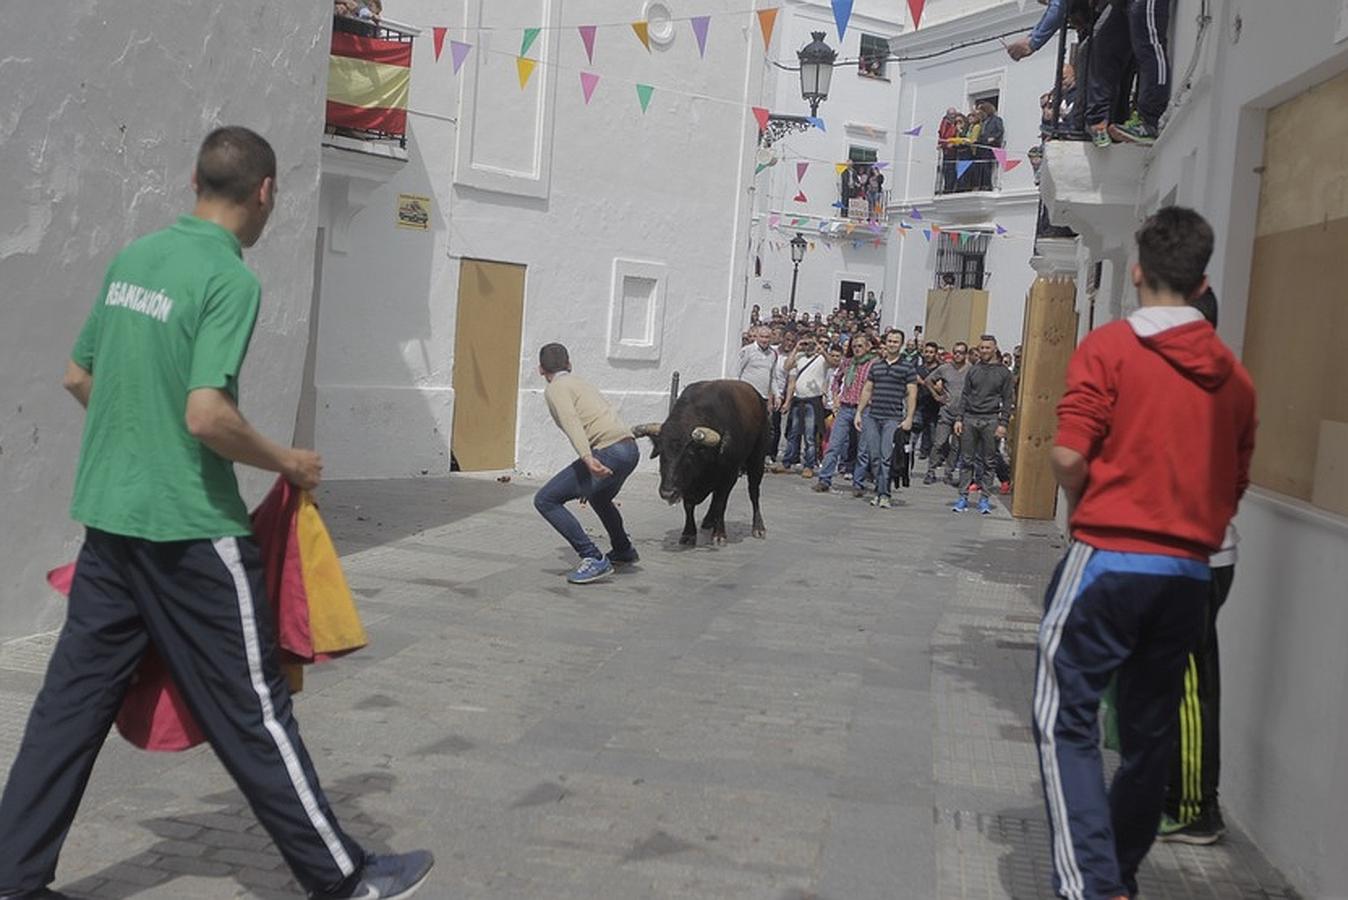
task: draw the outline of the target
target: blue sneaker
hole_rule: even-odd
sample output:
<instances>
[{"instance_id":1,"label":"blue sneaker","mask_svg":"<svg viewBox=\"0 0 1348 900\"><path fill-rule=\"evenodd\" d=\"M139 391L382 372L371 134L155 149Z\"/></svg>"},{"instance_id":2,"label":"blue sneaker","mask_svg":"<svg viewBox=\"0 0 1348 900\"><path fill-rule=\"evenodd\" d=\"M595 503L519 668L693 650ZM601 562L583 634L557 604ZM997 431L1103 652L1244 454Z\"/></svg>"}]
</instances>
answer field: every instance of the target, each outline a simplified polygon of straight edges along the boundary
<instances>
[{"instance_id":1,"label":"blue sneaker","mask_svg":"<svg viewBox=\"0 0 1348 900\"><path fill-rule=\"evenodd\" d=\"M612 573L613 569L612 563L606 558L597 559L589 558L583 559L577 569L567 575L567 581L572 584L584 584L596 581Z\"/></svg>"},{"instance_id":2,"label":"blue sneaker","mask_svg":"<svg viewBox=\"0 0 1348 900\"><path fill-rule=\"evenodd\" d=\"M629 547L626 551L621 552L615 551L611 551L607 557L610 562L616 564L632 564L638 562L640 558L637 550L633 547Z\"/></svg>"},{"instance_id":3,"label":"blue sneaker","mask_svg":"<svg viewBox=\"0 0 1348 900\"><path fill-rule=\"evenodd\" d=\"M309 896L315 900L401 900L411 897L426 880L435 860L429 851L418 850L407 853L394 855L367 855L360 877L352 886L338 893L313 893Z\"/></svg>"},{"instance_id":4,"label":"blue sneaker","mask_svg":"<svg viewBox=\"0 0 1348 900\"><path fill-rule=\"evenodd\" d=\"M990 515L992 510L989 499L984 495L980 500L978 506L978 511L983 515Z\"/></svg>"},{"instance_id":5,"label":"blue sneaker","mask_svg":"<svg viewBox=\"0 0 1348 900\"><path fill-rule=\"evenodd\" d=\"M952 508L952 512L961 513L969 509L968 499L965 497L960 497Z\"/></svg>"}]
</instances>

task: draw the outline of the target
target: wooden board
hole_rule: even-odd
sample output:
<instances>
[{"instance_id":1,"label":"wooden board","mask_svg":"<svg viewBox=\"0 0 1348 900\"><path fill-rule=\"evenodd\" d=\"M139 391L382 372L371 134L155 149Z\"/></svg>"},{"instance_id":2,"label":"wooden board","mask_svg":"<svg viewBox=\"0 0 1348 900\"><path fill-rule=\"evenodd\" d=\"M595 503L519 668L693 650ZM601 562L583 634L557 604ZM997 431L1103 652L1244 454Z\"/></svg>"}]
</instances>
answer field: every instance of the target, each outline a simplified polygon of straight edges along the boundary
<instances>
[{"instance_id":1,"label":"wooden board","mask_svg":"<svg viewBox=\"0 0 1348 900\"><path fill-rule=\"evenodd\" d=\"M956 341L964 341L972 347L986 330L989 295L988 291L969 289L933 289L928 292L926 318L924 326L924 340L933 340L948 350Z\"/></svg>"},{"instance_id":2,"label":"wooden board","mask_svg":"<svg viewBox=\"0 0 1348 900\"><path fill-rule=\"evenodd\" d=\"M1321 425L1311 502L1315 505L1343 516L1348 516L1348 422L1323 421Z\"/></svg>"},{"instance_id":3,"label":"wooden board","mask_svg":"<svg viewBox=\"0 0 1348 900\"><path fill-rule=\"evenodd\" d=\"M1034 282L1027 297L1017 404L1013 466L1014 493L1011 513L1018 518L1053 519L1057 497L1057 485L1051 469L1049 457L1056 431L1056 408L1064 389L1068 362L1075 349L1077 328L1075 280L1068 278L1052 279L1041 277Z\"/></svg>"},{"instance_id":4,"label":"wooden board","mask_svg":"<svg viewBox=\"0 0 1348 900\"><path fill-rule=\"evenodd\" d=\"M454 407L451 451L464 472L512 468L516 462L515 443L518 404L525 275L525 267L511 264L464 259L460 271L453 370Z\"/></svg>"}]
</instances>

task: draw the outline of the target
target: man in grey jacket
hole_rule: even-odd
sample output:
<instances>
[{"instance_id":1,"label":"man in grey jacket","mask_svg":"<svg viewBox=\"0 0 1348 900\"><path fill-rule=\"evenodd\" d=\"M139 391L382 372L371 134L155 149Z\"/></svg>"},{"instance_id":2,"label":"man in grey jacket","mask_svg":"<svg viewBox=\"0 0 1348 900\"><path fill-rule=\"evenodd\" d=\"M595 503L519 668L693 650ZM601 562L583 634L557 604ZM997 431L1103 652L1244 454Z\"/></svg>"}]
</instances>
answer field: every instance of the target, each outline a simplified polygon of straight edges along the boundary
<instances>
[{"instance_id":1,"label":"man in grey jacket","mask_svg":"<svg viewBox=\"0 0 1348 900\"><path fill-rule=\"evenodd\" d=\"M978 345L979 363L971 368L965 379L964 387L955 416L954 430L960 441L962 459L957 481L961 495L951 510L958 513L968 509L968 492L975 461L987 459L997 451L997 442L1006 436L1014 401L1012 372L1002 363L995 338L991 335L983 334ZM985 515L990 514L992 506L985 487L981 492L978 510Z\"/></svg>"}]
</instances>

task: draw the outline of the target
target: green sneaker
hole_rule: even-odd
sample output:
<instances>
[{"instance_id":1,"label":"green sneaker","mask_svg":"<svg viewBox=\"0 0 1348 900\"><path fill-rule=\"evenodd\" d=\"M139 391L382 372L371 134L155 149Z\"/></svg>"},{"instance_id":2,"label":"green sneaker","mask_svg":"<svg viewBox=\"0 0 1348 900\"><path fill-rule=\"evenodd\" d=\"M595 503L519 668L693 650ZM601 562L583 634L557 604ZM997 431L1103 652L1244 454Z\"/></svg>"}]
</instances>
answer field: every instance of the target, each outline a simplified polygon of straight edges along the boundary
<instances>
[{"instance_id":1,"label":"green sneaker","mask_svg":"<svg viewBox=\"0 0 1348 900\"><path fill-rule=\"evenodd\" d=\"M1188 824L1183 824L1167 815L1163 815L1158 831L1158 841L1204 846L1214 844L1220 840L1225 830L1220 816L1203 817Z\"/></svg>"},{"instance_id":2,"label":"green sneaker","mask_svg":"<svg viewBox=\"0 0 1348 900\"><path fill-rule=\"evenodd\" d=\"M1112 142L1109 131L1109 127L1105 124L1087 126L1092 142L1097 148L1106 149L1110 147Z\"/></svg>"},{"instance_id":3,"label":"green sneaker","mask_svg":"<svg viewBox=\"0 0 1348 900\"><path fill-rule=\"evenodd\" d=\"M1154 144L1158 136L1157 130L1138 119L1131 119L1121 125L1110 125L1107 130L1110 137L1116 142L1149 145Z\"/></svg>"}]
</instances>

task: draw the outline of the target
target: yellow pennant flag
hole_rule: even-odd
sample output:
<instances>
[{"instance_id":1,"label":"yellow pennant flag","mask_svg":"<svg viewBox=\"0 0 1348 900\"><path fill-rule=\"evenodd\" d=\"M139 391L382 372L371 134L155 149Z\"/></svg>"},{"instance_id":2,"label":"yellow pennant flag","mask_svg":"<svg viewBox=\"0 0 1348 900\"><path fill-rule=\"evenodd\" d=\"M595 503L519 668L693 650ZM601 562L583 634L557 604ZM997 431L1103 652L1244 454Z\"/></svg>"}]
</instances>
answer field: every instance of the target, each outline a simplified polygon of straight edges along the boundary
<instances>
[{"instance_id":1,"label":"yellow pennant flag","mask_svg":"<svg viewBox=\"0 0 1348 900\"><path fill-rule=\"evenodd\" d=\"M776 18L780 8L774 8L759 10L757 14L758 16L765 47L765 51L769 49Z\"/></svg>"},{"instance_id":2,"label":"yellow pennant flag","mask_svg":"<svg viewBox=\"0 0 1348 900\"><path fill-rule=\"evenodd\" d=\"M648 51L650 51L649 28L649 22L644 20L631 23L631 26L637 37Z\"/></svg>"},{"instance_id":3,"label":"yellow pennant flag","mask_svg":"<svg viewBox=\"0 0 1348 900\"><path fill-rule=\"evenodd\" d=\"M521 89L525 88L533 72L536 65L536 61L525 57L517 57L517 68L519 81Z\"/></svg>"},{"instance_id":4,"label":"yellow pennant flag","mask_svg":"<svg viewBox=\"0 0 1348 900\"><path fill-rule=\"evenodd\" d=\"M850 163L836 163L835 166L835 172L840 175L847 171L850 167Z\"/></svg>"}]
</instances>

